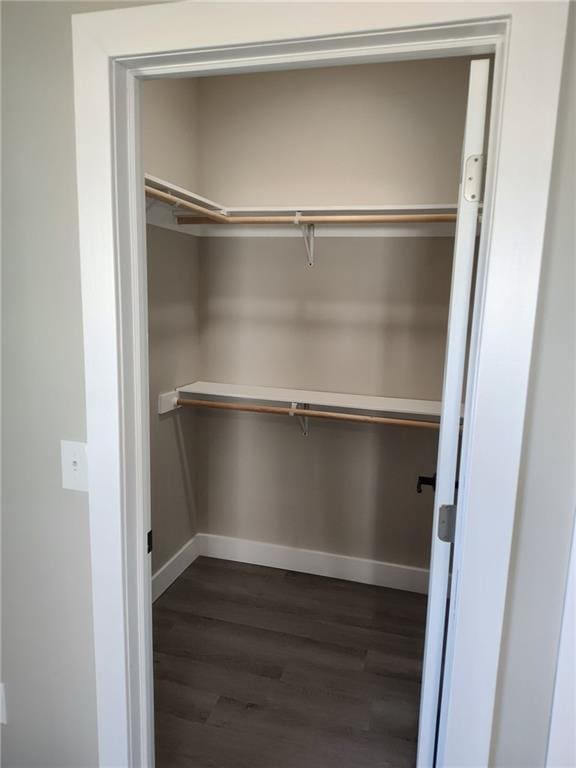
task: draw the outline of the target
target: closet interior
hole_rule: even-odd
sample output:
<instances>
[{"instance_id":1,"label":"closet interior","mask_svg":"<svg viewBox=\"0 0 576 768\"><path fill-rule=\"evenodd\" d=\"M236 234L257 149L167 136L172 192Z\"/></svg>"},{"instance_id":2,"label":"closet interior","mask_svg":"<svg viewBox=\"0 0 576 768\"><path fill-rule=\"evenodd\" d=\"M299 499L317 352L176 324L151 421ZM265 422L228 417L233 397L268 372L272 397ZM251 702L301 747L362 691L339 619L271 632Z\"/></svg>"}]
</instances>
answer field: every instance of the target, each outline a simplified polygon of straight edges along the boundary
<instances>
[{"instance_id":1,"label":"closet interior","mask_svg":"<svg viewBox=\"0 0 576 768\"><path fill-rule=\"evenodd\" d=\"M470 59L455 58L145 81L142 85L141 126L147 225L154 655L157 765L271 768L409 766L415 763L438 438L460 170Z\"/></svg>"}]
</instances>

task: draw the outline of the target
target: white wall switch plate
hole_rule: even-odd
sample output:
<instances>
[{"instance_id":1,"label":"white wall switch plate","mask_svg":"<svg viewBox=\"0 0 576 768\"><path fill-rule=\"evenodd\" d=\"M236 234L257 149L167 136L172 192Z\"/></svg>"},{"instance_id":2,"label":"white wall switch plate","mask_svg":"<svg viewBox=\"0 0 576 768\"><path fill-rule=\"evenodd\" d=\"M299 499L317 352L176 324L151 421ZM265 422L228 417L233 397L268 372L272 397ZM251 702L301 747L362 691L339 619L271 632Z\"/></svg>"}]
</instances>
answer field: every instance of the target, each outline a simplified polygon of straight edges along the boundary
<instances>
[{"instance_id":1,"label":"white wall switch plate","mask_svg":"<svg viewBox=\"0 0 576 768\"><path fill-rule=\"evenodd\" d=\"M80 442L61 440L62 485L64 489L83 491L88 492L88 468L86 447L86 443Z\"/></svg>"}]
</instances>

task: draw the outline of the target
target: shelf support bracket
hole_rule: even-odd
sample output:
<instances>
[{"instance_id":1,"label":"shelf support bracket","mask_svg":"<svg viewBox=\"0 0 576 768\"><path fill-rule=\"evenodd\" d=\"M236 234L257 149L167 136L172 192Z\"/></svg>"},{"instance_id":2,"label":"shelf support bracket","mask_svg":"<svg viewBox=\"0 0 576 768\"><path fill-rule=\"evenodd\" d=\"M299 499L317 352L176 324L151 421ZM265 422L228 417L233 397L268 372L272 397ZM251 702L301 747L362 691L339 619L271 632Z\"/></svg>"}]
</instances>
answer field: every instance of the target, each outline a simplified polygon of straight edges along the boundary
<instances>
[{"instance_id":1,"label":"shelf support bracket","mask_svg":"<svg viewBox=\"0 0 576 768\"><path fill-rule=\"evenodd\" d=\"M314 266L314 248L315 228L314 224L302 224L300 220L301 212L296 212L295 220L294 223L300 227L303 235L307 261L308 266L310 267Z\"/></svg>"},{"instance_id":2,"label":"shelf support bracket","mask_svg":"<svg viewBox=\"0 0 576 768\"><path fill-rule=\"evenodd\" d=\"M182 205L181 207L180 203L177 202L171 205L171 212L172 216L175 221L179 218L178 217L182 216L183 212Z\"/></svg>"},{"instance_id":3,"label":"shelf support bracket","mask_svg":"<svg viewBox=\"0 0 576 768\"><path fill-rule=\"evenodd\" d=\"M157 411L159 415L162 415L176 410L182 407L177 404L179 396L177 389L169 392L159 394Z\"/></svg>"},{"instance_id":4,"label":"shelf support bracket","mask_svg":"<svg viewBox=\"0 0 576 768\"><path fill-rule=\"evenodd\" d=\"M309 417L297 414L303 436L306 437L309 435ZM289 415L294 417L294 410L299 409L308 409L310 405L304 404L299 404L292 401Z\"/></svg>"}]
</instances>

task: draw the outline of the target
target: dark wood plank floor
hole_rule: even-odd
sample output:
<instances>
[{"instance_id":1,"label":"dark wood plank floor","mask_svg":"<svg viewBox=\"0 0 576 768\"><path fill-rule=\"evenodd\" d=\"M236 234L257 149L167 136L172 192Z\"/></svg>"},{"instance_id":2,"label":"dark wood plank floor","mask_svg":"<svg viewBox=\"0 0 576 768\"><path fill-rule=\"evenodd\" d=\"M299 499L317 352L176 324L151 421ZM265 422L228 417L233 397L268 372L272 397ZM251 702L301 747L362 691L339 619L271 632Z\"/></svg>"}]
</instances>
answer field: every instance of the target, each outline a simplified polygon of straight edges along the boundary
<instances>
[{"instance_id":1,"label":"dark wood plank floor","mask_svg":"<svg viewBox=\"0 0 576 768\"><path fill-rule=\"evenodd\" d=\"M399 591L285 571L200 557L153 605L157 768L377 768L414 766L426 606L426 597Z\"/></svg>"}]
</instances>

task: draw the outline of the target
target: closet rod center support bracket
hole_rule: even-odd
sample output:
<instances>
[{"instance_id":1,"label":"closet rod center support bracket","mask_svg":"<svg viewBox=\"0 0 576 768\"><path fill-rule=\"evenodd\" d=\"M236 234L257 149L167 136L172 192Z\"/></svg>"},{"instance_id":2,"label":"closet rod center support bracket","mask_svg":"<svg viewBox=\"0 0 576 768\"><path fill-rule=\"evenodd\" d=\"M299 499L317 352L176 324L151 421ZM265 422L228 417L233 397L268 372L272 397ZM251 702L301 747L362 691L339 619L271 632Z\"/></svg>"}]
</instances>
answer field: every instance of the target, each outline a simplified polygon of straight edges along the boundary
<instances>
[{"instance_id":1,"label":"closet rod center support bracket","mask_svg":"<svg viewBox=\"0 0 576 768\"><path fill-rule=\"evenodd\" d=\"M296 212L294 221L295 225L300 226L303 235L305 248L306 250L307 263L309 267L314 266L314 248L315 226L314 224L301 224L301 212Z\"/></svg>"},{"instance_id":2,"label":"closet rod center support bracket","mask_svg":"<svg viewBox=\"0 0 576 768\"><path fill-rule=\"evenodd\" d=\"M301 428L303 437L307 437L309 434L309 417L298 414L298 418ZM296 402L292 402L289 414L293 418L295 410L309 409L311 407L307 404L300 404Z\"/></svg>"}]
</instances>

